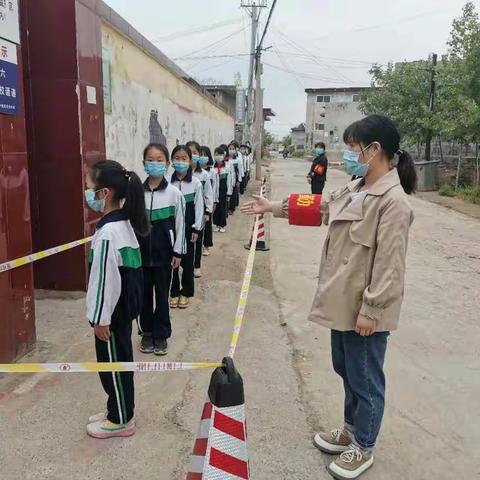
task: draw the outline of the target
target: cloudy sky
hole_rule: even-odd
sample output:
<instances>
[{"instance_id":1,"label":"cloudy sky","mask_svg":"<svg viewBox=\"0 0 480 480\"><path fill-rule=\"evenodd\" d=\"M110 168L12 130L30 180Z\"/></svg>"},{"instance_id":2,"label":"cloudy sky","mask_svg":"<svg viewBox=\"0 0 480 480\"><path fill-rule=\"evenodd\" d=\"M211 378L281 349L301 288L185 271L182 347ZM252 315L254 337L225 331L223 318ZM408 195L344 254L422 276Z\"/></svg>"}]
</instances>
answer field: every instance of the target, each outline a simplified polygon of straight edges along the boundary
<instances>
[{"instance_id":1,"label":"cloudy sky","mask_svg":"<svg viewBox=\"0 0 480 480\"><path fill-rule=\"evenodd\" d=\"M368 70L372 63L386 64L390 61L414 60L428 57L430 52L444 53L453 18L459 16L466 0L361 0L278 0L264 46L273 48L263 54L264 68L265 106L271 107L278 115L267 128L281 136L289 132L291 127L305 120L306 100L305 88L326 87L361 86L369 84ZM185 0L165 1L143 0L106 0L106 2L192 76L200 81L233 83L236 72L240 72L244 87L248 82L248 57L250 41L250 23L248 11L240 6L242 0ZM267 19L268 9L262 9L261 32ZM480 10L480 0L475 0L476 7ZM269 7L273 0L268 0Z\"/></svg>"}]
</instances>

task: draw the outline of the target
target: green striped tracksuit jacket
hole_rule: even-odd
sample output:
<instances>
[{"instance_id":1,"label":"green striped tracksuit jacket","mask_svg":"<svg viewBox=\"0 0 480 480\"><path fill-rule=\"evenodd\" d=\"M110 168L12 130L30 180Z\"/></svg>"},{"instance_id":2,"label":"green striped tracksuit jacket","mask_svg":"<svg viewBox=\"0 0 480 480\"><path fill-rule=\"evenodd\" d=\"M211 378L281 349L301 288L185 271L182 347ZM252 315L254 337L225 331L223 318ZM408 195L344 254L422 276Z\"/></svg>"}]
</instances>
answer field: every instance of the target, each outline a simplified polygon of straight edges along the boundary
<instances>
[{"instance_id":1,"label":"green striped tracksuit jacket","mask_svg":"<svg viewBox=\"0 0 480 480\"><path fill-rule=\"evenodd\" d=\"M199 171L195 170L192 175L197 178L201 182L203 189L203 195L205 208L205 212L211 214L213 211L214 198L214 194L211 182L209 173L205 170Z\"/></svg>"},{"instance_id":2,"label":"green striped tracksuit jacket","mask_svg":"<svg viewBox=\"0 0 480 480\"><path fill-rule=\"evenodd\" d=\"M139 315L143 298L143 284L142 261L138 241L131 225L122 210L116 210L104 216L97 225L97 229L91 243L90 260L90 274L87 295L86 315L92 325L109 325L119 322L124 323L132 320Z\"/></svg>"}]
</instances>

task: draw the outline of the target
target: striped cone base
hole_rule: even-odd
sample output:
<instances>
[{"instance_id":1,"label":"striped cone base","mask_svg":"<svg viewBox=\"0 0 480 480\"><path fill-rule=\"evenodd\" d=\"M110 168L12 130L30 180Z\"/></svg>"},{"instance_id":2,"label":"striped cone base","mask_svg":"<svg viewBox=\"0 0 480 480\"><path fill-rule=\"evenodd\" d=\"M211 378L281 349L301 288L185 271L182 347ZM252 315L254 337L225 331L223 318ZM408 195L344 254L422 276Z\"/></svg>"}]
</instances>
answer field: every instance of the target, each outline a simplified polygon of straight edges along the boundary
<instances>
[{"instance_id":1,"label":"striped cone base","mask_svg":"<svg viewBox=\"0 0 480 480\"><path fill-rule=\"evenodd\" d=\"M204 407L198 438L196 439L189 472L186 480L250 480L247 447L247 437L245 419L245 405L232 407L220 408L208 403Z\"/></svg>"}]
</instances>

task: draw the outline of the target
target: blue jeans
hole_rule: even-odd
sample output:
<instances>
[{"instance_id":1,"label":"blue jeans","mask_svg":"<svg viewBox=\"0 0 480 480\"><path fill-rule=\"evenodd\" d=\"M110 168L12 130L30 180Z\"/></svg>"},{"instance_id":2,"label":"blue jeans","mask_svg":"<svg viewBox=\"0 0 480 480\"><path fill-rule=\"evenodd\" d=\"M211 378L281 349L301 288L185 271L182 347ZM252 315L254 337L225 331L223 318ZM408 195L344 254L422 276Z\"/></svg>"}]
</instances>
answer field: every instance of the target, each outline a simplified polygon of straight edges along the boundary
<instances>
[{"instance_id":1,"label":"blue jeans","mask_svg":"<svg viewBox=\"0 0 480 480\"><path fill-rule=\"evenodd\" d=\"M356 445L364 449L372 449L375 445L382 421L385 401L385 379L383 368L389 332L380 332L368 337L363 337L353 331L344 332L332 330L331 335L332 358L334 370L343 380L345 393L344 414L345 424L352 427Z\"/></svg>"}]
</instances>

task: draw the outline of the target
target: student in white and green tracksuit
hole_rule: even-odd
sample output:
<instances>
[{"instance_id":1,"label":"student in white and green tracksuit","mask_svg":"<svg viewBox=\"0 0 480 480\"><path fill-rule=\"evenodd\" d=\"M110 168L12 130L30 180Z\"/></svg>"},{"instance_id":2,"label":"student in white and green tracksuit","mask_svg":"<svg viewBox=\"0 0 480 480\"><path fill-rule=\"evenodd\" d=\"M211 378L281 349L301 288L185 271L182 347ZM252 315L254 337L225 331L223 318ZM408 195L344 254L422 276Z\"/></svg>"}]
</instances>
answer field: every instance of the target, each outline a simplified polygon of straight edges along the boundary
<instances>
[{"instance_id":1,"label":"student in white and green tracksuit","mask_svg":"<svg viewBox=\"0 0 480 480\"><path fill-rule=\"evenodd\" d=\"M149 232L149 224L145 212L144 193L142 183L136 174L125 170L117 161L101 161L93 166L87 175L85 199L91 209L104 215L96 226L96 232L92 240L90 256L91 267L87 295L87 317L94 330L97 362L133 362L132 336L132 321L140 314L143 297L143 279L141 255L136 233L143 236ZM134 411L134 385L132 372L106 372L100 374L101 382L108 398L106 411L90 417L86 432L91 436L102 439L117 436L125 437L135 434ZM125 203L120 207L122 199Z\"/></svg>"},{"instance_id":2,"label":"student in white and green tracksuit","mask_svg":"<svg viewBox=\"0 0 480 480\"><path fill-rule=\"evenodd\" d=\"M172 162L175 171L171 178L171 184L178 188L185 198L185 225L187 248L187 252L182 258L181 266L183 270L181 280L178 268L174 270L171 291L171 295L170 308L176 308L178 307L183 309L188 307L190 298L194 296L194 265L195 247L199 233L204 229L204 201L202 183L192 174L192 155L190 149L184 145L177 145L172 152Z\"/></svg>"},{"instance_id":3,"label":"student in white and green tracksuit","mask_svg":"<svg viewBox=\"0 0 480 480\"><path fill-rule=\"evenodd\" d=\"M147 214L151 224L151 232L149 236L139 238L143 262L144 282L144 295L143 308L138 322L139 330L142 336L140 351L144 353L155 353L155 355L166 355L168 351L168 340L171 336L172 332L169 303L169 297L172 280L173 269L180 267L182 256L186 253L185 230L185 202L182 193L174 186L167 181L166 174L170 163L168 150L164 145L152 143L147 146L144 151L144 167L148 177L144 185Z\"/></svg>"}]
</instances>

